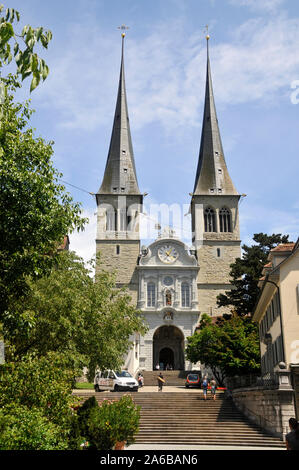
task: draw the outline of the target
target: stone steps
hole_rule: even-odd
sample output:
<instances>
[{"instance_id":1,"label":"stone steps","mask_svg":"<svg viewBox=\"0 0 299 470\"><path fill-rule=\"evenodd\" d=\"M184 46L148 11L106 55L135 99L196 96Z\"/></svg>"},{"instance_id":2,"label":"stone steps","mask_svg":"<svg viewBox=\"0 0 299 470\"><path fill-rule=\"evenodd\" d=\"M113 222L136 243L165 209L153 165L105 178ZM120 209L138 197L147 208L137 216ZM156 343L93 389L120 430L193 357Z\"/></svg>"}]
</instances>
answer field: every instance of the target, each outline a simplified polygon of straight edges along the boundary
<instances>
[{"instance_id":1,"label":"stone steps","mask_svg":"<svg viewBox=\"0 0 299 470\"><path fill-rule=\"evenodd\" d=\"M224 393L219 392L215 401L211 399L204 401L202 392L191 393L187 391L177 392L163 392L162 393L154 392L128 393L137 405L141 406L140 430L136 438L136 444L178 444L244 446L272 447L283 448L284 444L281 440L266 433L256 425L252 424L236 409L232 403L224 398ZM115 393L103 392L94 394L99 403L106 399L117 400L122 397L122 393ZM83 392L76 393L84 400L92 395Z\"/></svg>"},{"instance_id":2,"label":"stone steps","mask_svg":"<svg viewBox=\"0 0 299 470\"><path fill-rule=\"evenodd\" d=\"M144 386L157 386L157 377L161 371L163 376L163 377L166 382L166 386L180 386L185 385L186 378L188 374L192 372L195 373L201 373L198 371L183 371L175 370L171 371L167 370L157 370L153 371L143 371L142 374L144 378Z\"/></svg>"}]
</instances>

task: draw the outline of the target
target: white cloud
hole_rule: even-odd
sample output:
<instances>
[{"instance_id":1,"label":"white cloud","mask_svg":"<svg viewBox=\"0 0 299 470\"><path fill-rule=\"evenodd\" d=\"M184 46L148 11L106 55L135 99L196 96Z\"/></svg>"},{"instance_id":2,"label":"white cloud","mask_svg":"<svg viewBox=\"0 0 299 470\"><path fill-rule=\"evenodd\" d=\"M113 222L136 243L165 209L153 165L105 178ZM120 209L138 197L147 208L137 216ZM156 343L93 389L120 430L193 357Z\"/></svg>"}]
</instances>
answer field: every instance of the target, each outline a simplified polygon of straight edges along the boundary
<instances>
[{"instance_id":1,"label":"white cloud","mask_svg":"<svg viewBox=\"0 0 299 470\"><path fill-rule=\"evenodd\" d=\"M70 250L75 252L79 256L84 259L85 264L93 258L95 258L96 247L95 243L96 235L96 217L94 208L88 208L83 211L82 217L89 219L89 223L85 225L85 230L82 232L74 232L69 236L70 240Z\"/></svg>"},{"instance_id":2,"label":"white cloud","mask_svg":"<svg viewBox=\"0 0 299 470\"><path fill-rule=\"evenodd\" d=\"M126 37L125 59L126 79L130 116L133 129L141 128L155 121L173 134L188 126L199 126L201 121L206 69L206 47L202 32L187 37L184 19L166 24L153 25L151 34L143 37L142 41L135 39L133 35ZM219 43L211 31L210 53L217 106L221 106L265 100L274 102L283 97L290 101L292 81L299 78L299 18L289 18L284 14L248 20L232 33L230 41ZM87 131L97 129L104 125L112 125L120 63L120 42L116 38L103 33L97 24L83 23L71 26L69 32L69 42L59 52L55 51L51 61L51 74L44 85L37 90L35 95L42 105L57 111L57 126ZM81 42L83 37L88 37L89 41Z\"/></svg>"},{"instance_id":3,"label":"white cloud","mask_svg":"<svg viewBox=\"0 0 299 470\"><path fill-rule=\"evenodd\" d=\"M236 6L244 6L249 8L254 11L261 11L272 12L276 11L278 7L282 6L285 2L285 0L229 0L229 3Z\"/></svg>"},{"instance_id":4,"label":"white cloud","mask_svg":"<svg viewBox=\"0 0 299 470\"><path fill-rule=\"evenodd\" d=\"M269 234L276 233L280 233L284 235L288 234L291 241L296 241L299 235L299 224L298 209L291 207L287 211L264 205L258 205L247 203L246 206L240 206L240 219L241 235L242 241L245 240L249 241L258 226L258 231Z\"/></svg>"}]
</instances>

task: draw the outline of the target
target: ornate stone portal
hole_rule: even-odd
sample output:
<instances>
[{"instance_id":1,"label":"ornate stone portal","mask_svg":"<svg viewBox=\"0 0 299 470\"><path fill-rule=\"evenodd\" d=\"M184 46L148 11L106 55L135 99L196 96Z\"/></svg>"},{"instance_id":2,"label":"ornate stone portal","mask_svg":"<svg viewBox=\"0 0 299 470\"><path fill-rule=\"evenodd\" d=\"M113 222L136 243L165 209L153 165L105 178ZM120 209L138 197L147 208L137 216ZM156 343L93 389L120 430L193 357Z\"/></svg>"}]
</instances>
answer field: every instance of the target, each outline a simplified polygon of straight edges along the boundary
<instances>
[{"instance_id":1,"label":"ornate stone portal","mask_svg":"<svg viewBox=\"0 0 299 470\"><path fill-rule=\"evenodd\" d=\"M167 365L172 369L177 370L184 370L185 366L184 355L184 336L180 329L174 326L164 325L157 329L153 337L153 369L158 364L163 364L163 368L165 369Z\"/></svg>"}]
</instances>

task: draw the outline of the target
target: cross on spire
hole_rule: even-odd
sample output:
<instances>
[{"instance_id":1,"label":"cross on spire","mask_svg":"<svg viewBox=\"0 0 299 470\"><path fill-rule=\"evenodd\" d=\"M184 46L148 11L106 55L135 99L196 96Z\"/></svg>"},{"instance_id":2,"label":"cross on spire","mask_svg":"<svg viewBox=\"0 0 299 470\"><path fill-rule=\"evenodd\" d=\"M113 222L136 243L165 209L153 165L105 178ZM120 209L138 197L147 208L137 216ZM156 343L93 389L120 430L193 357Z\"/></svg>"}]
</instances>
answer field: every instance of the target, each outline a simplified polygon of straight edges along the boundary
<instances>
[{"instance_id":1,"label":"cross on spire","mask_svg":"<svg viewBox=\"0 0 299 470\"><path fill-rule=\"evenodd\" d=\"M129 27L123 24L117 28L120 29L122 32L122 36L124 39L125 35L125 31L131 28L129 28Z\"/></svg>"}]
</instances>

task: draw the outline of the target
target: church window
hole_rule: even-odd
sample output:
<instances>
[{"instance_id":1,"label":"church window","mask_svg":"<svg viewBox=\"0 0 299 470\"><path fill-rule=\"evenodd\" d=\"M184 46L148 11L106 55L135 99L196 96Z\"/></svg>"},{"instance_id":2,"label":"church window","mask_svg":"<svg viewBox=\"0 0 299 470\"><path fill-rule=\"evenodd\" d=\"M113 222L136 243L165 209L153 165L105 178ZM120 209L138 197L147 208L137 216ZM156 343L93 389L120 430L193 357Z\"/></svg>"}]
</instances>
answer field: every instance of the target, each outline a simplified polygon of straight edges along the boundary
<instances>
[{"instance_id":1,"label":"church window","mask_svg":"<svg viewBox=\"0 0 299 470\"><path fill-rule=\"evenodd\" d=\"M124 192L125 190L125 188L123 186L121 189L121 192Z\"/></svg>"},{"instance_id":2,"label":"church window","mask_svg":"<svg viewBox=\"0 0 299 470\"><path fill-rule=\"evenodd\" d=\"M205 232L216 232L216 221L215 212L213 208L209 207L205 209L204 214Z\"/></svg>"},{"instance_id":3,"label":"church window","mask_svg":"<svg viewBox=\"0 0 299 470\"><path fill-rule=\"evenodd\" d=\"M156 303L156 295L155 284L153 283L148 283L147 286L147 306L150 307L154 307Z\"/></svg>"},{"instance_id":4,"label":"church window","mask_svg":"<svg viewBox=\"0 0 299 470\"><path fill-rule=\"evenodd\" d=\"M120 212L120 231L126 231L127 227L127 218L126 209L121 209Z\"/></svg>"},{"instance_id":5,"label":"church window","mask_svg":"<svg viewBox=\"0 0 299 470\"><path fill-rule=\"evenodd\" d=\"M106 230L109 231L114 231L115 229L115 211L112 209L111 209L107 211L106 218Z\"/></svg>"},{"instance_id":6,"label":"church window","mask_svg":"<svg viewBox=\"0 0 299 470\"><path fill-rule=\"evenodd\" d=\"M181 288L182 306L183 307L190 307L190 288L188 283L182 283Z\"/></svg>"},{"instance_id":7,"label":"church window","mask_svg":"<svg viewBox=\"0 0 299 470\"><path fill-rule=\"evenodd\" d=\"M226 208L222 208L219 213L220 232L231 232L231 215L230 211Z\"/></svg>"},{"instance_id":8,"label":"church window","mask_svg":"<svg viewBox=\"0 0 299 470\"><path fill-rule=\"evenodd\" d=\"M166 290L165 297L165 302L167 306L171 306L172 304L172 296L170 290Z\"/></svg>"},{"instance_id":9,"label":"church window","mask_svg":"<svg viewBox=\"0 0 299 470\"><path fill-rule=\"evenodd\" d=\"M113 192L116 193L117 191L117 187L113 187Z\"/></svg>"}]
</instances>

